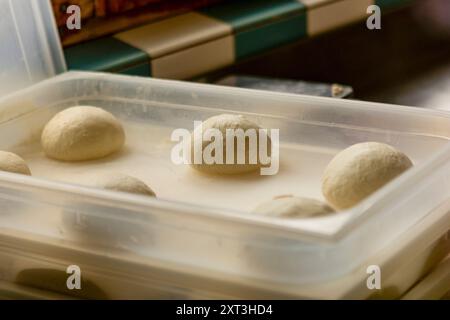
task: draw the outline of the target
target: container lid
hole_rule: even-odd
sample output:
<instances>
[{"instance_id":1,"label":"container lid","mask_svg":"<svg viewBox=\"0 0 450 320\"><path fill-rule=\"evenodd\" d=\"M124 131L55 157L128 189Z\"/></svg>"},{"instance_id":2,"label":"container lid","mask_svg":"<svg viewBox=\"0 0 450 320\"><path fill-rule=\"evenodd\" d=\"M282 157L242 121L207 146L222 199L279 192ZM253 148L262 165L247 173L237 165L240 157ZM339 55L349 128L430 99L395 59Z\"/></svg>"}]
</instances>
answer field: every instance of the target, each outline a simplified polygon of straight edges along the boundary
<instances>
[{"instance_id":1,"label":"container lid","mask_svg":"<svg viewBox=\"0 0 450 320\"><path fill-rule=\"evenodd\" d=\"M0 97L31 85L65 71L66 66L50 2L46 0L39 1L19 0L0 0L0 37L1 41L0 50Z\"/></svg>"}]
</instances>

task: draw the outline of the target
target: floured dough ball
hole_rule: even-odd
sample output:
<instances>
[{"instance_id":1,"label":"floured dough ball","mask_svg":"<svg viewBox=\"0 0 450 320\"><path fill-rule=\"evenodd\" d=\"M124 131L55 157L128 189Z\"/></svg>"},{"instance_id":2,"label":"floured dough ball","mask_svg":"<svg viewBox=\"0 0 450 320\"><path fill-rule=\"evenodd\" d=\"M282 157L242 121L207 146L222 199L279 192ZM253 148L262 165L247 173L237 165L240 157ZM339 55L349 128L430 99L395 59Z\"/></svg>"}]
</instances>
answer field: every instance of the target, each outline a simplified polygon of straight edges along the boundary
<instances>
[{"instance_id":1,"label":"floured dough ball","mask_svg":"<svg viewBox=\"0 0 450 320\"><path fill-rule=\"evenodd\" d=\"M98 185L100 187L109 190L131 193L149 196L155 197L156 196L153 190L143 182L140 180L131 176L126 175L122 174L111 174L104 176L99 180Z\"/></svg>"},{"instance_id":2,"label":"floured dough ball","mask_svg":"<svg viewBox=\"0 0 450 320\"><path fill-rule=\"evenodd\" d=\"M190 162L193 167L198 170L209 173L222 174L236 174L254 171L262 167L261 159L259 156L259 148L264 147L264 154L270 157L271 145L270 137L262 131L264 135L264 140L260 140L260 127L256 124L241 115L223 114L222 115L214 116L204 121L201 128L197 127L193 132L191 136L191 157ZM223 150L221 159L222 163L213 162L216 156L212 142L216 141L214 136L211 140L204 136L205 133L212 132L208 129L216 129L221 133ZM230 157L232 161L227 161L227 155L226 151L227 139L234 142L234 157ZM234 136L239 133L232 129L241 129L241 132L246 133L250 136L251 131L246 131L250 129L255 133L253 140L249 138L239 139ZM255 157L251 158L250 147L251 141L255 141L252 144ZM244 158L240 160L238 154L244 155ZM197 151L197 159L194 157ZM244 143L239 143L239 141L244 141ZM197 163L198 158L201 162ZM263 165L270 165L266 163Z\"/></svg>"},{"instance_id":3,"label":"floured dough ball","mask_svg":"<svg viewBox=\"0 0 450 320\"><path fill-rule=\"evenodd\" d=\"M27 175L31 175L31 172L25 161L22 158L15 154L10 152L0 151L0 171L4 171L14 173L22 174Z\"/></svg>"},{"instance_id":4,"label":"floured dough ball","mask_svg":"<svg viewBox=\"0 0 450 320\"><path fill-rule=\"evenodd\" d=\"M67 210L62 216L62 229L68 239L73 238L78 242L106 246L118 246L122 248L137 245L142 246L154 244L155 238L155 232L146 224L137 224L133 220L127 221L119 219L112 219L107 215L105 216L92 214L98 212L98 206L91 204L87 204L81 201L79 203L73 204L80 210ZM94 178L93 186L102 189L134 194L141 195L148 197L156 197L152 189L140 180L130 176L115 172L110 172ZM149 217L150 220L154 221L154 217Z\"/></svg>"},{"instance_id":5,"label":"floured dough ball","mask_svg":"<svg viewBox=\"0 0 450 320\"><path fill-rule=\"evenodd\" d=\"M332 208L326 204L318 200L289 195L277 197L270 201L261 204L252 211L252 212L261 216L297 219L298 218L304 218L327 215L334 212Z\"/></svg>"},{"instance_id":6,"label":"floured dough ball","mask_svg":"<svg viewBox=\"0 0 450 320\"><path fill-rule=\"evenodd\" d=\"M120 122L110 113L100 108L87 106L79 106L66 109L55 115L47 124L42 132L41 143L45 153L48 157L59 160L68 161L78 161L98 159L109 155L121 149L125 140L125 135L124 130Z\"/></svg>"},{"instance_id":7,"label":"floured dough ball","mask_svg":"<svg viewBox=\"0 0 450 320\"><path fill-rule=\"evenodd\" d=\"M413 165L410 159L404 154L393 147L386 144L374 142L367 142L353 145L337 154L328 165L324 173L322 181L322 191L324 196L331 205L337 209L346 209L355 205L365 198L408 169Z\"/></svg>"}]
</instances>

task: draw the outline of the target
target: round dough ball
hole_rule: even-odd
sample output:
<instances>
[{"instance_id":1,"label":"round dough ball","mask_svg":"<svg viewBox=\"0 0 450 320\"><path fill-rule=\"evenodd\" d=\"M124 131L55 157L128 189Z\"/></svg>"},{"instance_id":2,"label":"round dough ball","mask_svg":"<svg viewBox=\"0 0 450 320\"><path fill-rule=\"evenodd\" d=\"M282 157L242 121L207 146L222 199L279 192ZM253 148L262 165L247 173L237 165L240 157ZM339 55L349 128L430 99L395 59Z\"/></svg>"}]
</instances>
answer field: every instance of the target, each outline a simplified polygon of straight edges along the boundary
<instances>
[{"instance_id":1,"label":"round dough ball","mask_svg":"<svg viewBox=\"0 0 450 320\"><path fill-rule=\"evenodd\" d=\"M332 208L326 204L318 200L308 198L298 197L289 195L285 196L279 196L270 201L261 204L252 211L261 216L285 218L297 219L298 218L305 218L325 215L335 212Z\"/></svg>"},{"instance_id":2,"label":"round dough ball","mask_svg":"<svg viewBox=\"0 0 450 320\"><path fill-rule=\"evenodd\" d=\"M346 209L355 205L365 198L408 169L413 165L410 159L404 154L393 147L386 144L374 142L367 142L353 145L337 154L328 165L324 173L322 181L322 191L325 198L331 205L337 209Z\"/></svg>"},{"instance_id":3,"label":"round dough ball","mask_svg":"<svg viewBox=\"0 0 450 320\"><path fill-rule=\"evenodd\" d=\"M31 172L25 161L20 157L17 155L13 153L2 151L0 151L0 171L4 171L14 173L22 174L27 175L31 175Z\"/></svg>"},{"instance_id":4,"label":"round dough ball","mask_svg":"<svg viewBox=\"0 0 450 320\"><path fill-rule=\"evenodd\" d=\"M194 139L197 135L200 136L200 127L196 127L191 136L191 155L190 164L196 169L204 172L218 174L236 174L249 172L257 170L264 166L260 163L259 152L260 144L259 133L260 127L256 124L241 115L223 114L222 115L214 116L206 120L202 124L202 128L201 137L209 129L217 129L221 132L223 139L222 143L223 147L223 164L214 163L210 164L204 162L199 164L194 163L194 154L195 150L201 150L203 155L210 154L205 150L211 142L207 139ZM226 151L227 129L241 129L245 131L249 129L256 129L257 145L256 152L258 152L256 163L250 163L250 148L249 139L245 139L245 163L238 163L238 151L244 152L242 143L237 143L238 140L235 137L234 150L234 161L230 164L226 164ZM270 136L267 136L267 155L270 156L271 146ZM228 133L230 140L233 137Z\"/></svg>"},{"instance_id":5,"label":"round dough ball","mask_svg":"<svg viewBox=\"0 0 450 320\"><path fill-rule=\"evenodd\" d=\"M120 174L110 174L104 177L98 182L99 187L109 190L119 191L122 192L131 193L149 196L155 197L156 196L153 190L143 182L140 180L131 176Z\"/></svg>"},{"instance_id":6,"label":"round dough ball","mask_svg":"<svg viewBox=\"0 0 450 320\"><path fill-rule=\"evenodd\" d=\"M125 135L124 130L120 122L110 113L100 108L87 106L79 106L66 109L55 115L47 124L42 132L41 143L45 153L48 157L59 160L68 161L78 161L98 159L109 155L121 149L125 140Z\"/></svg>"}]
</instances>

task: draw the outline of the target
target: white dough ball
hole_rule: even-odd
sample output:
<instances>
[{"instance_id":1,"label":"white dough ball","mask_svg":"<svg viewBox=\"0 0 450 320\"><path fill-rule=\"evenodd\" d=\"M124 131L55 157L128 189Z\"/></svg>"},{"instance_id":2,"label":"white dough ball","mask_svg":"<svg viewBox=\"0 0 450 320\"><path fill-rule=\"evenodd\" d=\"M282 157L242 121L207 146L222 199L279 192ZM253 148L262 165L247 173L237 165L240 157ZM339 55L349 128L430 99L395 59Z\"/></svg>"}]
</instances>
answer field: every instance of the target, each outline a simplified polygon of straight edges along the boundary
<instances>
[{"instance_id":1,"label":"white dough ball","mask_svg":"<svg viewBox=\"0 0 450 320\"><path fill-rule=\"evenodd\" d=\"M55 115L47 124L42 132L41 143L45 153L48 157L59 160L68 161L78 161L98 159L109 155L121 149L125 140L125 135L124 130L120 122L110 113L100 108L87 106L79 106L66 109Z\"/></svg>"},{"instance_id":2,"label":"white dough ball","mask_svg":"<svg viewBox=\"0 0 450 320\"><path fill-rule=\"evenodd\" d=\"M263 166L260 161L259 152L259 148L263 146L260 142L259 133L260 128L258 125L241 115L225 114L214 116L202 122L201 133L199 126L194 130L191 136L191 163L194 168L203 172L219 174L236 174L249 172L257 170ZM194 137L202 136L208 129L216 129L220 131L222 135L223 157L223 164L217 163L194 163L194 154L196 150L200 151L199 159L203 159L202 155L206 156L211 153L206 152L212 142L204 138L200 140ZM238 143L238 139L234 137L234 158L232 163L226 163L226 145L227 137L231 142L234 136L226 129L242 129L244 132L249 129L254 129L256 134L256 146L254 146L256 153L256 162L251 163L250 152L250 138L245 138L245 144ZM266 141L266 153L269 158L270 155L271 142L269 136L265 133ZM238 151L245 155L245 160L241 164L238 160ZM210 154L216 154L214 152Z\"/></svg>"},{"instance_id":3,"label":"white dough ball","mask_svg":"<svg viewBox=\"0 0 450 320\"><path fill-rule=\"evenodd\" d=\"M155 197L154 191L142 181L134 177L122 174L109 174L103 177L98 181L98 186L104 189L137 194Z\"/></svg>"},{"instance_id":4,"label":"white dough ball","mask_svg":"<svg viewBox=\"0 0 450 320\"><path fill-rule=\"evenodd\" d=\"M331 205L337 209L347 209L357 204L396 177L408 169L413 165L411 161L405 154L386 144L374 142L367 142L353 145L337 154L328 165L323 175L322 184L322 191L324 196Z\"/></svg>"},{"instance_id":5,"label":"white dough ball","mask_svg":"<svg viewBox=\"0 0 450 320\"><path fill-rule=\"evenodd\" d=\"M22 158L15 154L10 152L0 151L0 171L4 171L14 173L22 174L27 175L31 175L31 172L25 161Z\"/></svg>"},{"instance_id":6,"label":"white dough ball","mask_svg":"<svg viewBox=\"0 0 450 320\"><path fill-rule=\"evenodd\" d=\"M318 200L308 198L298 197L288 195L286 196L279 196L270 201L265 202L256 207L253 211L253 213L263 216L269 217L288 218L292 219L313 217L326 215L335 212L332 208L326 204Z\"/></svg>"}]
</instances>

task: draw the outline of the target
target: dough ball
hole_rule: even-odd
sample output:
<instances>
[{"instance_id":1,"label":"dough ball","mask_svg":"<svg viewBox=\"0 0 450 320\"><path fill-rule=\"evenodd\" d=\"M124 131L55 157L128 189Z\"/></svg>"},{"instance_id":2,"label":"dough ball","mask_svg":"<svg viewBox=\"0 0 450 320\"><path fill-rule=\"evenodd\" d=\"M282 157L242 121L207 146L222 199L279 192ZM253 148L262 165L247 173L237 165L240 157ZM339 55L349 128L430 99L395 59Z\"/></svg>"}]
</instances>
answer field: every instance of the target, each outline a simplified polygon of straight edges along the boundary
<instances>
[{"instance_id":1,"label":"dough ball","mask_svg":"<svg viewBox=\"0 0 450 320\"><path fill-rule=\"evenodd\" d=\"M208 173L223 174L236 174L249 172L257 170L263 166L260 161L259 154L260 142L259 133L260 127L256 124L241 115L223 114L222 115L214 116L202 122L201 134L198 126L191 135L191 157L190 162L195 169ZM214 151L210 152L208 151L211 141L205 138L203 135L208 129L217 129L222 133L223 159L223 164L217 163L207 163L203 162L198 164L194 162L194 156L195 150L202 151L199 158L202 159L201 155L215 155ZM226 147L227 135L231 142L233 138L233 133L227 132L227 129L242 129L244 132L249 129L254 129L256 132L256 153L257 151L256 163L251 163L250 154L250 138L245 138L245 151L243 143L238 143L238 139L234 137L234 158L231 164L226 164ZM270 137L266 135L266 153L269 157L271 145ZM245 161L239 164L238 157L238 151L245 155ZM204 139L194 139L195 136L203 136Z\"/></svg>"},{"instance_id":2,"label":"dough ball","mask_svg":"<svg viewBox=\"0 0 450 320\"><path fill-rule=\"evenodd\" d=\"M13 153L2 151L0 151L0 171L4 171L14 173L22 174L27 175L31 175L31 172L25 161L20 157L17 155Z\"/></svg>"},{"instance_id":3,"label":"dough ball","mask_svg":"<svg viewBox=\"0 0 450 320\"><path fill-rule=\"evenodd\" d=\"M125 135L123 127L120 123L111 113L99 108L87 106L79 106L66 109L58 113L49 121L42 132L41 143L45 153L48 157L59 160L68 161L78 161L98 159L109 155L121 149L125 140Z\"/></svg>"},{"instance_id":4,"label":"dough ball","mask_svg":"<svg viewBox=\"0 0 450 320\"><path fill-rule=\"evenodd\" d=\"M76 239L77 242L87 245L96 245L114 247L116 246L129 248L139 244L139 246L152 246L155 242L155 231L146 224L137 224L132 221L123 221L119 219L111 219L107 216L98 216L92 213L98 212L98 208L94 205L81 202L73 204L80 210L66 210L62 216L62 229L68 239ZM143 182L133 177L115 172L110 172L94 179L93 186L102 189L135 194L151 197L155 197L155 193ZM149 217L150 221L154 221L154 217Z\"/></svg>"},{"instance_id":5,"label":"dough ball","mask_svg":"<svg viewBox=\"0 0 450 320\"><path fill-rule=\"evenodd\" d=\"M155 197L155 194L152 189L140 180L131 176L120 174L110 174L101 178L98 184L99 187L109 190L131 193L149 196Z\"/></svg>"},{"instance_id":6,"label":"dough ball","mask_svg":"<svg viewBox=\"0 0 450 320\"><path fill-rule=\"evenodd\" d=\"M367 142L353 145L337 154L328 165L324 173L322 181L322 191L324 196L331 205L337 209L346 209L355 205L365 198L408 169L413 165L411 161L405 154L386 144L374 142Z\"/></svg>"},{"instance_id":7,"label":"dough ball","mask_svg":"<svg viewBox=\"0 0 450 320\"><path fill-rule=\"evenodd\" d=\"M318 200L308 198L298 197L289 195L285 196L280 196L261 204L252 211L261 216L285 218L297 219L298 218L305 218L329 214L335 212L332 208L326 204Z\"/></svg>"}]
</instances>

